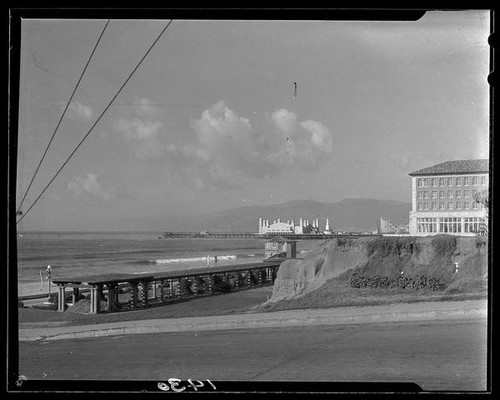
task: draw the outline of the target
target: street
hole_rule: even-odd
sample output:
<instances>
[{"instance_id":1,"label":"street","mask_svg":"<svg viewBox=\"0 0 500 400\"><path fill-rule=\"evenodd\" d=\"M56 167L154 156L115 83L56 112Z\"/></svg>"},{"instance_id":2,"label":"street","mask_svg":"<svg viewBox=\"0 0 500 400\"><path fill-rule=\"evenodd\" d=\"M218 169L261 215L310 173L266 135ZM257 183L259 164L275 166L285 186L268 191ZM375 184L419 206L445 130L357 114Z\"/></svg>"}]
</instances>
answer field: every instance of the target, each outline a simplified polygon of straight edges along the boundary
<instances>
[{"instance_id":1,"label":"street","mask_svg":"<svg viewBox=\"0 0 500 400\"><path fill-rule=\"evenodd\" d=\"M299 327L128 335L83 339L30 342L19 342L20 373L28 379L87 380L165 380L170 378L191 379L262 381L402 381L415 382L425 390L486 390L487 327L485 319L406 322L332 326L313 326Z\"/></svg>"}]
</instances>

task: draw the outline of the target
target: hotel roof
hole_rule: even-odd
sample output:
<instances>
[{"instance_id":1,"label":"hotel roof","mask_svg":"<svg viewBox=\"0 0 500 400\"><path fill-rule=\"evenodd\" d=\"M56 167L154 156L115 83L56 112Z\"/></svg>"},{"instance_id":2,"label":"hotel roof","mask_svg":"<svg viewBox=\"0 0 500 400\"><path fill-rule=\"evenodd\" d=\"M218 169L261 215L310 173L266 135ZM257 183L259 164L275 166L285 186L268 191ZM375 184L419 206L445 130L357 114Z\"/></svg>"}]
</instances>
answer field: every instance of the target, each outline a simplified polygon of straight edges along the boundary
<instances>
[{"instance_id":1,"label":"hotel roof","mask_svg":"<svg viewBox=\"0 0 500 400\"><path fill-rule=\"evenodd\" d=\"M409 173L409 176L441 175L458 174L489 173L489 159L475 159L473 160L462 160L448 161L425 168Z\"/></svg>"}]
</instances>

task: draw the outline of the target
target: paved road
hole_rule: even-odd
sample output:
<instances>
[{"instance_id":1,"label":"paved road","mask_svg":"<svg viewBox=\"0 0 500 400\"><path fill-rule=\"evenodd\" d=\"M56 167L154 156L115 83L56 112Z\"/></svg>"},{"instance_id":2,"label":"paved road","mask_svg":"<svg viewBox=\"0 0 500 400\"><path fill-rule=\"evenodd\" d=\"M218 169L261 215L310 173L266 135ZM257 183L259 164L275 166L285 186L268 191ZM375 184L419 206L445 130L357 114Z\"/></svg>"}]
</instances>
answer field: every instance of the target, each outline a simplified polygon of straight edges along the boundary
<instances>
[{"instance_id":1,"label":"paved road","mask_svg":"<svg viewBox=\"0 0 500 400\"><path fill-rule=\"evenodd\" d=\"M439 321L395 322L351 325L313 326L215 331L181 332L102 337L53 341L20 342L20 373L31 379L108 380L112 379L165 380L169 378L255 381L259 380L338 381L413 381L427 390L486 390L486 333L487 329L486 320L476 318Z\"/></svg>"}]
</instances>

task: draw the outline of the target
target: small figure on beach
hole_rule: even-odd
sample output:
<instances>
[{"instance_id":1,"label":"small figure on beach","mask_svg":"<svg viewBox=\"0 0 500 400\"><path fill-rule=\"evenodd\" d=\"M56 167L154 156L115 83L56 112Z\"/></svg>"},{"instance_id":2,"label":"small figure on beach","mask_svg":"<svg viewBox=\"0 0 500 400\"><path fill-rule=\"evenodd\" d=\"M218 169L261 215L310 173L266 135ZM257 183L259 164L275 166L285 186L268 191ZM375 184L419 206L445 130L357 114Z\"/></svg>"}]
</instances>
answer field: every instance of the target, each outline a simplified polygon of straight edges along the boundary
<instances>
[{"instance_id":1,"label":"small figure on beach","mask_svg":"<svg viewBox=\"0 0 500 400\"><path fill-rule=\"evenodd\" d=\"M216 267L217 265L218 260L217 256L214 256L214 261Z\"/></svg>"},{"instance_id":2,"label":"small figure on beach","mask_svg":"<svg viewBox=\"0 0 500 400\"><path fill-rule=\"evenodd\" d=\"M207 267L211 266L210 265L210 257L211 256L207 255Z\"/></svg>"}]
</instances>

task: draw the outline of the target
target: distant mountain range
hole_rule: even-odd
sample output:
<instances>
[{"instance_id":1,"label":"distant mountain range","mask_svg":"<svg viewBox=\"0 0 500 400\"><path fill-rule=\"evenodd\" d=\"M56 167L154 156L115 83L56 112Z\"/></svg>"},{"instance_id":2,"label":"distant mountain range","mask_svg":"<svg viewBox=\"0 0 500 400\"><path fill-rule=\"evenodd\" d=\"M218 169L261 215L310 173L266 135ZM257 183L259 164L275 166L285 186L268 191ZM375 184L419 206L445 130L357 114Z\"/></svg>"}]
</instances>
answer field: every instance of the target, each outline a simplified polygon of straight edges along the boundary
<instances>
[{"instance_id":1,"label":"distant mountain range","mask_svg":"<svg viewBox=\"0 0 500 400\"><path fill-rule=\"evenodd\" d=\"M309 200L295 200L279 204L263 206L247 206L216 213L186 216L168 216L157 218L153 221L142 221L141 225L148 224L147 229L157 229L167 232L197 232L201 231L220 232L258 232L258 218L268 219L271 223L279 218L283 222L294 220L297 224L300 218L311 221L318 217L321 231L325 228L326 217L329 217L330 229L334 231L371 231L377 229L381 217L391 220L397 225L407 224L411 203L395 201L357 198L351 198L332 203L325 203Z\"/></svg>"}]
</instances>

